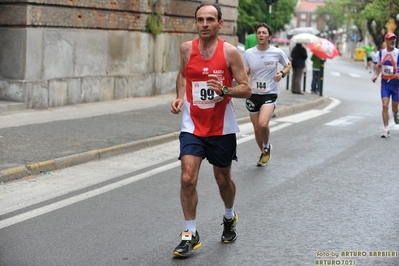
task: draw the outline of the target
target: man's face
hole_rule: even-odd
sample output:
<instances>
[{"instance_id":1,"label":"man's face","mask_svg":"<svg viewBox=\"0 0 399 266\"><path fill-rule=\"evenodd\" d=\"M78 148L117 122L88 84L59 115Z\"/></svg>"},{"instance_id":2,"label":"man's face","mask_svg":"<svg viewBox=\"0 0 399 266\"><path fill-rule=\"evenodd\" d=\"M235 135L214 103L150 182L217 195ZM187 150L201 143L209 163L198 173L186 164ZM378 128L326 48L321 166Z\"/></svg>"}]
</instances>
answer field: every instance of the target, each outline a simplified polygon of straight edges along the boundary
<instances>
[{"instance_id":1,"label":"man's face","mask_svg":"<svg viewBox=\"0 0 399 266\"><path fill-rule=\"evenodd\" d=\"M222 26L223 22L223 20L218 21L218 16L216 8L212 6L202 6L197 12L197 16L195 21L195 25L201 38L211 38L215 36L217 36L219 30Z\"/></svg>"},{"instance_id":2,"label":"man's face","mask_svg":"<svg viewBox=\"0 0 399 266\"><path fill-rule=\"evenodd\" d=\"M397 37L392 37L390 38L385 40L388 48L392 49L395 48L396 38Z\"/></svg>"},{"instance_id":3,"label":"man's face","mask_svg":"<svg viewBox=\"0 0 399 266\"><path fill-rule=\"evenodd\" d=\"M259 44L265 44L269 43L270 36L269 33L268 29L265 27L259 27L256 32L257 40Z\"/></svg>"}]
</instances>

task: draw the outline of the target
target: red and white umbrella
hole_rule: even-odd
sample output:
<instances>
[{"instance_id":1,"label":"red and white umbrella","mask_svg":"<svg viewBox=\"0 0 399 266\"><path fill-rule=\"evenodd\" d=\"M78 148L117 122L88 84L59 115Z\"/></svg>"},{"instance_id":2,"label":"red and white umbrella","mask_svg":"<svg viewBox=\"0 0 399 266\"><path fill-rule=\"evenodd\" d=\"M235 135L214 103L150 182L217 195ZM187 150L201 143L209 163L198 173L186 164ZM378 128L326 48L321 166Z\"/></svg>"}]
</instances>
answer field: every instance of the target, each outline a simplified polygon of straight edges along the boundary
<instances>
[{"instance_id":1,"label":"red and white umbrella","mask_svg":"<svg viewBox=\"0 0 399 266\"><path fill-rule=\"evenodd\" d=\"M309 42L308 46L311 52L320 58L325 59L332 59L338 55L339 55L338 49L337 49L335 45L328 40L320 37L318 42Z\"/></svg>"}]
</instances>

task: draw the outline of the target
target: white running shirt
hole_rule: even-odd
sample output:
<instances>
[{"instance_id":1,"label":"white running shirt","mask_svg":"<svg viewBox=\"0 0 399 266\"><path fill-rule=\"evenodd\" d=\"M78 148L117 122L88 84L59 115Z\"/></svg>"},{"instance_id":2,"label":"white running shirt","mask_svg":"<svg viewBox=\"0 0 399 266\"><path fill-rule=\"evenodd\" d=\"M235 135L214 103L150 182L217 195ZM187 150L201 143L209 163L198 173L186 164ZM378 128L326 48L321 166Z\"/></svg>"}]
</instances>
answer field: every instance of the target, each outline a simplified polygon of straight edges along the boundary
<instances>
[{"instance_id":1,"label":"white running shirt","mask_svg":"<svg viewBox=\"0 0 399 266\"><path fill-rule=\"evenodd\" d=\"M269 46L268 50L262 51L258 50L256 46L245 51L244 58L244 62L245 66L250 68L250 84L253 94L279 94L279 84L272 79L277 74L278 66L278 62L285 67L289 64L289 60L285 53L279 48L273 46Z\"/></svg>"}]
</instances>

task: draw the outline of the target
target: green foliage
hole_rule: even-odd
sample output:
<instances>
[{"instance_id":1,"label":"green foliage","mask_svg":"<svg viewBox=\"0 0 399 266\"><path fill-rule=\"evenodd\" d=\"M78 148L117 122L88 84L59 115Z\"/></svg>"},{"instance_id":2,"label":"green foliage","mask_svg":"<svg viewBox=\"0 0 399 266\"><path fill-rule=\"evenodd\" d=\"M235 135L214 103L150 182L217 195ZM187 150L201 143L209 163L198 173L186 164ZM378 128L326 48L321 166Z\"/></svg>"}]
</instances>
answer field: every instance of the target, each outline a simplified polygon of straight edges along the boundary
<instances>
[{"instance_id":1,"label":"green foliage","mask_svg":"<svg viewBox=\"0 0 399 266\"><path fill-rule=\"evenodd\" d=\"M152 14L147 17L146 24L146 31L153 34L160 34L162 31L162 21L160 12L155 14Z\"/></svg>"},{"instance_id":2,"label":"green foliage","mask_svg":"<svg viewBox=\"0 0 399 266\"><path fill-rule=\"evenodd\" d=\"M324 18L327 13L331 19L326 22L330 30L341 28L349 28L353 25L356 26L357 30L360 35L360 42L363 38L363 36L367 31L372 37L375 45L380 46L384 40L384 35L387 31L386 25L389 20L395 21L398 31L399 23L396 19L397 14L399 14L399 6L397 0L326 0L326 5L317 9L315 13L318 17Z\"/></svg>"},{"instance_id":3,"label":"green foliage","mask_svg":"<svg viewBox=\"0 0 399 266\"><path fill-rule=\"evenodd\" d=\"M266 16L267 10L267 6L264 0L240 0L238 8L239 15L238 20L238 27L237 32L239 36L246 33L252 33L254 25L259 22L267 22L267 18ZM291 18L291 14L295 14L295 7L297 0L279 0L272 4L271 23L271 27L274 32L284 29L284 25L289 23Z\"/></svg>"}]
</instances>

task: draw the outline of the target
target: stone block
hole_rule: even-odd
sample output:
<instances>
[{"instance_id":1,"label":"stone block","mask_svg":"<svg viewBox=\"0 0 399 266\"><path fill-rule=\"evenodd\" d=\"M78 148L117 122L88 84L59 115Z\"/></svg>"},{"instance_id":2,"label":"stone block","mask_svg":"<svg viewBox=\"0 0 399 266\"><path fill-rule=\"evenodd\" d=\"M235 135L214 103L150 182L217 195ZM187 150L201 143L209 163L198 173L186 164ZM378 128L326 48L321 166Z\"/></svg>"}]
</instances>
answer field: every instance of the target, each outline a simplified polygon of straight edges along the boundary
<instances>
[{"instance_id":1,"label":"stone block","mask_svg":"<svg viewBox=\"0 0 399 266\"><path fill-rule=\"evenodd\" d=\"M0 99L2 100L20 102L24 102L25 100L25 82L17 81L0 81Z\"/></svg>"},{"instance_id":2,"label":"stone block","mask_svg":"<svg viewBox=\"0 0 399 266\"><path fill-rule=\"evenodd\" d=\"M82 103L82 99L81 94L82 96L81 85L81 79L79 78L75 78L71 79L68 79L67 82L67 94L68 100L67 104L71 105L76 104L80 104Z\"/></svg>"},{"instance_id":3,"label":"stone block","mask_svg":"<svg viewBox=\"0 0 399 266\"><path fill-rule=\"evenodd\" d=\"M73 77L73 55L75 43L74 44L75 37L75 33L71 31L67 30L56 29L56 30L50 29L52 30L46 30L42 33L44 34L43 39L44 39L43 46L43 79L46 80L57 78Z\"/></svg>"},{"instance_id":4,"label":"stone block","mask_svg":"<svg viewBox=\"0 0 399 266\"><path fill-rule=\"evenodd\" d=\"M154 63L153 60L154 52L154 38L151 34L145 33L135 32L130 34L130 41L131 51L129 59L130 69L130 74L141 73L146 74L153 71L153 67Z\"/></svg>"},{"instance_id":5,"label":"stone block","mask_svg":"<svg viewBox=\"0 0 399 266\"><path fill-rule=\"evenodd\" d=\"M107 32L98 30L75 30L74 39L73 72L73 76L76 77L97 76L106 75L107 53Z\"/></svg>"},{"instance_id":6,"label":"stone block","mask_svg":"<svg viewBox=\"0 0 399 266\"><path fill-rule=\"evenodd\" d=\"M43 81L44 82L30 82L26 83L25 97L25 101L27 105L27 108L32 109L45 109L49 107L48 102L48 83Z\"/></svg>"},{"instance_id":7,"label":"stone block","mask_svg":"<svg viewBox=\"0 0 399 266\"><path fill-rule=\"evenodd\" d=\"M86 78L82 78L81 91L81 95L82 103L98 102L100 99L100 78L94 77L88 77Z\"/></svg>"},{"instance_id":8,"label":"stone block","mask_svg":"<svg viewBox=\"0 0 399 266\"><path fill-rule=\"evenodd\" d=\"M128 97L138 97L153 96L154 94L154 83L153 74L141 75L136 74L128 77Z\"/></svg>"},{"instance_id":9,"label":"stone block","mask_svg":"<svg viewBox=\"0 0 399 266\"><path fill-rule=\"evenodd\" d=\"M42 69L47 66L43 66L43 29L30 28L26 29L27 36L26 51L25 78L27 80L40 80L43 78L43 74Z\"/></svg>"},{"instance_id":10,"label":"stone block","mask_svg":"<svg viewBox=\"0 0 399 266\"><path fill-rule=\"evenodd\" d=\"M127 78L125 77L115 77L114 97L116 99L123 99L128 97L128 87L129 83Z\"/></svg>"},{"instance_id":11,"label":"stone block","mask_svg":"<svg viewBox=\"0 0 399 266\"><path fill-rule=\"evenodd\" d=\"M107 53L108 57L107 64L107 74L112 75L128 75L130 71L130 62L129 58L130 58L132 52L129 34L127 31L113 31L108 33L108 42Z\"/></svg>"},{"instance_id":12,"label":"stone block","mask_svg":"<svg viewBox=\"0 0 399 266\"><path fill-rule=\"evenodd\" d=\"M25 68L26 40L26 29L6 29L8 28L0 29L0 77L6 79L16 79L23 80L25 73Z\"/></svg>"},{"instance_id":13,"label":"stone block","mask_svg":"<svg viewBox=\"0 0 399 266\"><path fill-rule=\"evenodd\" d=\"M115 83L114 77L102 77L100 81L100 101L109 101L114 99L114 81Z\"/></svg>"},{"instance_id":14,"label":"stone block","mask_svg":"<svg viewBox=\"0 0 399 266\"><path fill-rule=\"evenodd\" d=\"M160 73L156 73L154 76L155 80L154 81L154 88L153 95L157 95L173 93L176 91L176 79L178 72L179 71L168 71L170 72Z\"/></svg>"},{"instance_id":15,"label":"stone block","mask_svg":"<svg viewBox=\"0 0 399 266\"><path fill-rule=\"evenodd\" d=\"M67 90L68 92L68 82L65 80L53 80L49 81L49 107L57 107L67 105L68 101L67 99L68 95Z\"/></svg>"}]
</instances>

